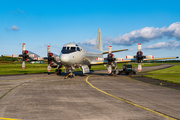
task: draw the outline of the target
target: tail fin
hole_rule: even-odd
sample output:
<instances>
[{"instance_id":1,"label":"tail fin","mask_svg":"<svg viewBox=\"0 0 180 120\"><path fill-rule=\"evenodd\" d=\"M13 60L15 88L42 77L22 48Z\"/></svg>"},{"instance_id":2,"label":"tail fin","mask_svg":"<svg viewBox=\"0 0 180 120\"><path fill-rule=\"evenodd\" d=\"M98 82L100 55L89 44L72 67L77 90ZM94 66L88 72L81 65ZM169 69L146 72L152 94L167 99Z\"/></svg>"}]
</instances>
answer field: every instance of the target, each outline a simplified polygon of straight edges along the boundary
<instances>
[{"instance_id":1,"label":"tail fin","mask_svg":"<svg viewBox=\"0 0 180 120\"><path fill-rule=\"evenodd\" d=\"M99 50L102 51L103 51L102 37L101 34L101 29L99 27L98 31L97 44L94 48Z\"/></svg>"}]
</instances>

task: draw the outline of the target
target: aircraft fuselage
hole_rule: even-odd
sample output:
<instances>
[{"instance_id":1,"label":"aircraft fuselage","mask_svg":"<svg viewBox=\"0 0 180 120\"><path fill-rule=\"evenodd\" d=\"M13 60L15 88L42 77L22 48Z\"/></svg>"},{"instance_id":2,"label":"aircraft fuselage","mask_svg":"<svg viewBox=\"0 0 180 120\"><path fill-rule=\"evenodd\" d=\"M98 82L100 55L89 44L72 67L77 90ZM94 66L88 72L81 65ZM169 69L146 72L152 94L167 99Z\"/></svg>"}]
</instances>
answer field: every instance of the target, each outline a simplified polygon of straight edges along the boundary
<instances>
[{"instance_id":1,"label":"aircraft fuselage","mask_svg":"<svg viewBox=\"0 0 180 120\"><path fill-rule=\"evenodd\" d=\"M60 61L61 61L63 65L68 66L79 66L77 67L84 65L90 65L93 60L96 60L97 57L102 57L102 51L94 49L95 48L86 47L88 46L73 43L69 43L69 44L64 45L62 50L60 54Z\"/></svg>"}]
</instances>

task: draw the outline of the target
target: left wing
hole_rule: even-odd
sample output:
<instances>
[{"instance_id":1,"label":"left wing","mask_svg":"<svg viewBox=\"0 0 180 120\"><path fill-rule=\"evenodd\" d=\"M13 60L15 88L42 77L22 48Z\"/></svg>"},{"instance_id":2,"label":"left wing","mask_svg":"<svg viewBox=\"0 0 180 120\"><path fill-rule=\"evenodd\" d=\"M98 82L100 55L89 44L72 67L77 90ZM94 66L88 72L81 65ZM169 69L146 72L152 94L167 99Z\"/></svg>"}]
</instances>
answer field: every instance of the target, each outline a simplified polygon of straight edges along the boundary
<instances>
[{"instance_id":1,"label":"left wing","mask_svg":"<svg viewBox=\"0 0 180 120\"><path fill-rule=\"evenodd\" d=\"M122 49L120 50L115 50L111 51L111 53L124 51L127 51L129 49ZM102 53L105 54L109 53L109 51L105 51L105 52Z\"/></svg>"}]
</instances>

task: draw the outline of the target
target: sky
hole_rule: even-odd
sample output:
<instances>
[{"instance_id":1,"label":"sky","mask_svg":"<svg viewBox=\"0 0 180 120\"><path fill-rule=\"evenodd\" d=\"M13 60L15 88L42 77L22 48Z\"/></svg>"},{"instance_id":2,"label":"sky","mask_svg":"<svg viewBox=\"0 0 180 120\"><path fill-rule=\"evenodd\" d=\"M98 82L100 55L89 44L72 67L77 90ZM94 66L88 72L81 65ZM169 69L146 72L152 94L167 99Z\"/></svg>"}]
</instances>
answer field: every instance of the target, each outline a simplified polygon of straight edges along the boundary
<instances>
[{"instance_id":1,"label":"sky","mask_svg":"<svg viewBox=\"0 0 180 120\"><path fill-rule=\"evenodd\" d=\"M51 45L51 52L59 55L63 45L69 43L78 43L85 44L92 47L95 45L97 37L98 29L101 28L104 52L108 50L108 46L111 45L113 50L122 49L129 49L129 51L115 53L115 57L120 57L124 58L128 55L135 55L138 48L138 43L142 43L142 52L146 55L154 55L155 58L162 57L167 57L180 56L180 13L179 0L151 0L149 1L141 0L73 0L33 0L0 0L0 55L4 55L21 54L22 50L22 44L26 42L26 49L31 51L43 57L47 56L47 45Z\"/></svg>"}]
</instances>

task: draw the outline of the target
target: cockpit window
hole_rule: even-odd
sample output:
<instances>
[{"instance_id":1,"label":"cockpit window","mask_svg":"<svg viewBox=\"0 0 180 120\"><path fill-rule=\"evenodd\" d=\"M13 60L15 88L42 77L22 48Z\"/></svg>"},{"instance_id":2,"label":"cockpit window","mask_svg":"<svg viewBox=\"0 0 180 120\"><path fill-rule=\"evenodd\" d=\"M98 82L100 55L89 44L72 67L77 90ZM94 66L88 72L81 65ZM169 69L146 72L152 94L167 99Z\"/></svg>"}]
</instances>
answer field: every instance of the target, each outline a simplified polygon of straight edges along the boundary
<instances>
[{"instance_id":1,"label":"cockpit window","mask_svg":"<svg viewBox=\"0 0 180 120\"><path fill-rule=\"evenodd\" d=\"M75 51L76 49L76 47L71 47L71 51Z\"/></svg>"},{"instance_id":2,"label":"cockpit window","mask_svg":"<svg viewBox=\"0 0 180 120\"><path fill-rule=\"evenodd\" d=\"M81 48L77 47L77 51L80 51L80 49Z\"/></svg>"},{"instance_id":3,"label":"cockpit window","mask_svg":"<svg viewBox=\"0 0 180 120\"><path fill-rule=\"evenodd\" d=\"M67 47L63 47L62 51L60 51L64 54L72 53L73 52L80 51L80 48L75 46L76 47L72 47L68 46Z\"/></svg>"},{"instance_id":4,"label":"cockpit window","mask_svg":"<svg viewBox=\"0 0 180 120\"><path fill-rule=\"evenodd\" d=\"M64 46L62 50L66 50L66 46L65 48Z\"/></svg>"}]
</instances>

